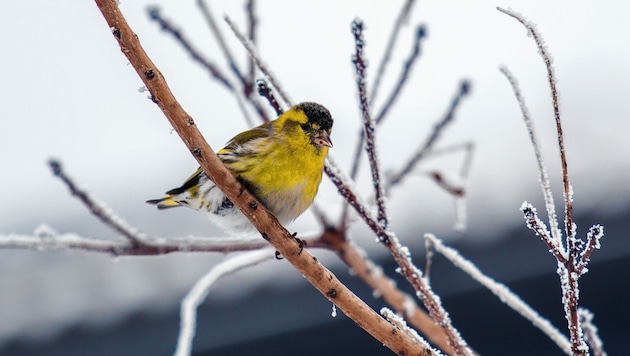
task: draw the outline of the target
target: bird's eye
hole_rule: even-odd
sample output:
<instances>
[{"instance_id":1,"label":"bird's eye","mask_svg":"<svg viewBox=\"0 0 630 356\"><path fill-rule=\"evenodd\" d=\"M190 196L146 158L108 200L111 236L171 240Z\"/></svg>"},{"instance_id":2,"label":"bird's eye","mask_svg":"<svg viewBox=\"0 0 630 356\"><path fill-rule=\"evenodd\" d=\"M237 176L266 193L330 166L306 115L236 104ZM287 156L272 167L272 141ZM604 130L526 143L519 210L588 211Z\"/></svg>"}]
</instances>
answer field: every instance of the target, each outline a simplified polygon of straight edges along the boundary
<instances>
[{"instance_id":1,"label":"bird's eye","mask_svg":"<svg viewBox=\"0 0 630 356\"><path fill-rule=\"evenodd\" d=\"M303 123L305 124L301 124L301 128L306 132L312 131L312 129L310 125L308 124L310 123Z\"/></svg>"}]
</instances>

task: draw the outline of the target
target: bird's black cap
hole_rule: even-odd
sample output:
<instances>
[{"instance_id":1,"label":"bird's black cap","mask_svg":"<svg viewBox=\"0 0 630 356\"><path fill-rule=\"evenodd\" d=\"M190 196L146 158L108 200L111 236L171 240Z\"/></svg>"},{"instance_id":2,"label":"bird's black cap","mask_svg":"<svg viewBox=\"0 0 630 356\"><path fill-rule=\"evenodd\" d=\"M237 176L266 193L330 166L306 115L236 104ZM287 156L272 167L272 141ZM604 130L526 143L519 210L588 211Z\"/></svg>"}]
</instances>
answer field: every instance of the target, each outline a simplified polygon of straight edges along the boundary
<instances>
[{"instance_id":1,"label":"bird's black cap","mask_svg":"<svg viewBox=\"0 0 630 356\"><path fill-rule=\"evenodd\" d=\"M317 103L313 102L302 102L304 103L296 104L295 108L304 112L308 118L310 122L318 125L322 129L328 131L332 128L333 120L330 113L328 109L321 105Z\"/></svg>"}]
</instances>

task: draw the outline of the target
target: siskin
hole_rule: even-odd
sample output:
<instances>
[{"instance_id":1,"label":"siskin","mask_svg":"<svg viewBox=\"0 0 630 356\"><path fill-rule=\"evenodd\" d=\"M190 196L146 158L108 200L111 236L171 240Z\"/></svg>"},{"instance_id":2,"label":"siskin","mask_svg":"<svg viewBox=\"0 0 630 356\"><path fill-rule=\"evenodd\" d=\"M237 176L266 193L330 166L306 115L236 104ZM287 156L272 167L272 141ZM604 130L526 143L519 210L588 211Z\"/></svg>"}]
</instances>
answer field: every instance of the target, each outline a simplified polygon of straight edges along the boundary
<instances>
[{"instance_id":1,"label":"siskin","mask_svg":"<svg viewBox=\"0 0 630 356\"><path fill-rule=\"evenodd\" d=\"M333 121L329 111L321 105L313 102L304 102L294 106L276 119L236 135L216 154L231 172L283 225L291 222L303 213L313 202L321 182L325 158L332 145L330 138ZM228 231L235 232L251 231L253 227L249 221L200 168L182 184L184 185L166 192L166 197L146 201L160 209L184 206L206 213L215 224Z\"/></svg>"}]
</instances>

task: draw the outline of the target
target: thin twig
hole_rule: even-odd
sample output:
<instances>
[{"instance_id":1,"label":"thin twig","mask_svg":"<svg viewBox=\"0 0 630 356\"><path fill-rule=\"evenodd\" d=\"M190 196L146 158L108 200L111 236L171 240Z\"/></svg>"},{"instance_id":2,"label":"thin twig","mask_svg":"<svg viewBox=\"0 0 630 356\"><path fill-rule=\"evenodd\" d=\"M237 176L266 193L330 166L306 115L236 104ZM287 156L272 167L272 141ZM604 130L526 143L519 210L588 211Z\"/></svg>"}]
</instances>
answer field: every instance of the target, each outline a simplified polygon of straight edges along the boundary
<instances>
[{"instance_id":1,"label":"thin twig","mask_svg":"<svg viewBox=\"0 0 630 356\"><path fill-rule=\"evenodd\" d=\"M544 200L552 235L557 245L562 247L561 232L558 226L557 218L553 196L551 191L550 182L541 152L541 146L537 138L534 124L520 89L518 82L509 69L505 66L500 66L499 69L505 76L511 85L516 99L519 104L520 109L529 134L530 140L532 144L538 165L539 179L543 193Z\"/></svg>"},{"instance_id":2,"label":"thin twig","mask_svg":"<svg viewBox=\"0 0 630 356\"><path fill-rule=\"evenodd\" d=\"M269 103L275 111L276 115L280 116L283 112L283 111L274 94L272 89L268 85L266 80L262 79L257 79L256 84L257 90L259 95L267 99Z\"/></svg>"},{"instance_id":3,"label":"thin twig","mask_svg":"<svg viewBox=\"0 0 630 356\"><path fill-rule=\"evenodd\" d=\"M435 125L433 130L428 137L423 145L421 145L414 155L408 160L406 165L398 172L390 176L388 182L388 189L396 185L401 182L430 151L445 129L455 118L455 112L461 102L470 92L470 85L468 81L463 81L460 85L457 93L453 99L445 116Z\"/></svg>"},{"instance_id":4,"label":"thin twig","mask_svg":"<svg viewBox=\"0 0 630 356\"><path fill-rule=\"evenodd\" d=\"M201 11L206 21L209 26L212 33L215 37L222 51L225 56L230 68L232 71L242 84L243 86L247 86L247 81L238 66L231 52L225 42L223 35L219 29L205 0L197 0L197 4Z\"/></svg>"},{"instance_id":5,"label":"thin twig","mask_svg":"<svg viewBox=\"0 0 630 356\"><path fill-rule=\"evenodd\" d=\"M373 103L376 98L379 88L387 66L389 62L402 25L407 21L410 13L415 2L415 0L407 0L401 9L396 20L395 20L392 31L389 38L387 46L383 53L383 58L382 58L377 71L372 89L372 94L370 98L370 102Z\"/></svg>"},{"instance_id":6,"label":"thin twig","mask_svg":"<svg viewBox=\"0 0 630 356\"><path fill-rule=\"evenodd\" d=\"M377 116L376 116L375 120L377 124L381 124L384 119L391 108L400 95L402 89L410 77L413 66L417 61L421 52L421 42L426 36L426 30L424 25L419 25L416 30L416 34L414 40L412 52L404 64L402 71L396 85Z\"/></svg>"},{"instance_id":7,"label":"thin twig","mask_svg":"<svg viewBox=\"0 0 630 356\"><path fill-rule=\"evenodd\" d=\"M181 302L180 313L180 326L175 356L187 356L191 354L193 340L196 331L197 315L197 308L206 298L212 287L222 278L248 267L256 265L273 258L275 254L274 248L266 248L236 256L226 260L215 266L194 285Z\"/></svg>"},{"instance_id":8,"label":"thin twig","mask_svg":"<svg viewBox=\"0 0 630 356\"><path fill-rule=\"evenodd\" d=\"M255 10L255 0L248 0L246 4L246 11L248 23L248 37L251 43L255 44L257 39L256 32L257 34L257 27L258 21L256 17ZM253 58L249 57L249 65L248 76L246 79L248 85L245 86L247 92L246 95L250 96L255 81L255 77L256 69L255 62Z\"/></svg>"},{"instance_id":9,"label":"thin twig","mask_svg":"<svg viewBox=\"0 0 630 356\"><path fill-rule=\"evenodd\" d=\"M206 69L210 75L225 87L232 92L235 90L233 85L229 81L224 73L213 63L204 57L200 51L195 48L175 26L161 15L159 7L155 6L151 6L147 10L150 19L154 21L160 25L160 29L173 36L173 37L191 57L196 62Z\"/></svg>"},{"instance_id":10,"label":"thin twig","mask_svg":"<svg viewBox=\"0 0 630 356\"><path fill-rule=\"evenodd\" d=\"M527 227L536 233L540 237L542 241L546 243L550 251L559 262L566 265L569 259L566 252L562 247L557 245L555 241L549 232L544 222L539 218L535 207L525 201L521 207L521 211L523 212Z\"/></svg>"},{"instance_id":11,"label":"thin twig","mask_svg":"<svg viewBox=\"0 0 630 356\"><path fill-rule=\"evenodd\" d=\"M377 158L375 143L375 121L371 116L368 101L365 75L366 65L363 48L365 44L363 36L363 22L359 19L355 19L352 23L352 31L355 42L355 53L352 60L355 69L357 88L363 121L363 131L366 138L366 150L370 164L372 180L375 193L375 199L377 207L378 221L385 229L388 225L388 221L386 208L384 194L381 182L381 176Z\"/></svg>"},{"instance_id":12,"label":"thin twig","mask_svg":"<svg viewBox=\"0 0 630 356\"><path fill-rule=\"evenodd\" d=\"M149 7L148 12L150 19L158 23L163 31L171 35L193 59L197 63L203 67L211 76L218 81L235 96L237 103L250 127L255 125L244 105L247 100L263 118L266 118L266 113L261 109L259 104L254 100L242 94L237 88L238 84L234 84L225 74L220 71L216 65L205 58L200 51L195 48L172 23L161 16L158 7Z\"/></svg>"},{"instance_id":13,"label":"thin twig","mask_svg":"<svg viewBox=\"0 0 630 356\"><path fill-rule=\"evenodd\" d=\"M65 174L59 161L51 159L49 165L54 175L63 181L69 189L72 195L81 201L88 209L96 217L107 226L122 235L130 242L132 246L137 246L142 245L144 236L136 230L134 229L120 217L100 203L96 202L88 193L78 188L70 178Z\"/></svg>"},{"instance_id":14,"label":"thin twig","mask_svg":"<svg viewBox=\"0 0 630 356\"><path fill-rule=\"evenodd\" d=\"M229 17L225 16L224 19L228 24L235 35L246 49L250 56L255 62L257 66L268 78L270 83L275 89L278 93L283 102L288 106L292 106L288 95L282 88L279 82L274 79L276 78L269 73L271 73L268 67L262 61L260 57L257 52L255 45L244 36L237 27L236 25Z\"/></svg>"},{"instance_id":15,"label":"thin twig","mask_svg":"<svg viewBox=\"0 0 630 356\"><path fill-rule=\"evenodd\" d=\"M603 342L599 336L598 330L597 326L593 322L594 314L585 308L580 308L577 310L584 332L584 337L589 345L594 356L607 356L607 352L603 349Z\"/></svg>"}]
</instances>

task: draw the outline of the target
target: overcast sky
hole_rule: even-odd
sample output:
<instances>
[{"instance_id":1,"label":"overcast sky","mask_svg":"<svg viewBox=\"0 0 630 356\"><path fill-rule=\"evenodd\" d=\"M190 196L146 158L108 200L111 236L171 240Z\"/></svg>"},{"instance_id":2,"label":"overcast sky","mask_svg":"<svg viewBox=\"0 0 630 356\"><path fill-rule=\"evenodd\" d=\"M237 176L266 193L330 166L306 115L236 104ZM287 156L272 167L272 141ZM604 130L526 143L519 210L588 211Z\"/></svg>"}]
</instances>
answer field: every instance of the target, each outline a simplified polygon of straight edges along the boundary
<instances>
[{"instance_id":1,"label":"overcast sky","mask_svg":"<svg viewBox=\"0 0 630 356\"><path fill-rule=\"evenodd\" d=\"M500 235L501 228L523 223L519 208L523 200L540 201L536 166L518 106L509 85L496 68L505 63L519 80L539 133L556 193L560 194L559 169L551 103L545 69L532 39L520 23L495 10L496 6L512 7L537 24L555 60L576 210L612 209L625 205L629 197L630 161L628 106L630 79L627 16L630 5L620 1L497 1L419 1L402 32L375 107L379 108L410 51L415 25L427 24L428 38L422 43L422 55L407 87L377 136L383 167L397 169L444 113L462 78L472 81L472 94L462 103L455 122L445 133L440 147L472 140L477 147L468 188L471 235ZM93 235L108 234L50 173L45 161L52 157L60 159L72 177L143 231L168 236L203 234L211 229L203 216L187 210L159 212L143 203L180 184L197 166L156 105L137 89L143 85L125 59L93 1L3 1L0 5L0 107L2 114L0 149L1 184L0 233L30 233L43 222L60 231ZM369 83L373 79L401 2L353 1L259 1L257 10L259 19L259 52L294 101L318 101L329 108L335 119L332 154L343 167L349 167L360 118L350 57L354 49L349 24L355 16L364 20ZM205 55L227 71L226 63L193 1L123 1L120 8L184 108L193 116L205 136L215 150L247 126L232 96L216 83L146 16L146 6L156 4ZM390 198L393 224L402 230L449 232L453 221L452 200L421 173L438 168L453 176L456 159L432 160ZM21 275L4 278L7 304L0 307L0 316L21 315L23 295L42 293L39 281L49 278L27 266L46 260L63 275L75 260L89 261L104 274L111 265L108 259L49 254L2 252L2 263L18 263L34 282L25 287ZM140 304L163 287L157 284L129 298L113 291L109 308L134 309L130 299ZM245 29L241 2L209 2L218 20L224 13ZM330 183L324 181L319 199L334 210L337 194ZM245 55L222 21L218 21L240 63L245 63ZM191 280L209 266L202 261L188 260ZM304 229L316 226L308 215L295 225ZM189 281L180 279L175 294L183 292ZM368 187L368 175L363 175L359 187ZM80 285L80 281L69 278L70 289Z\"/></svg>"}]
</instances>

